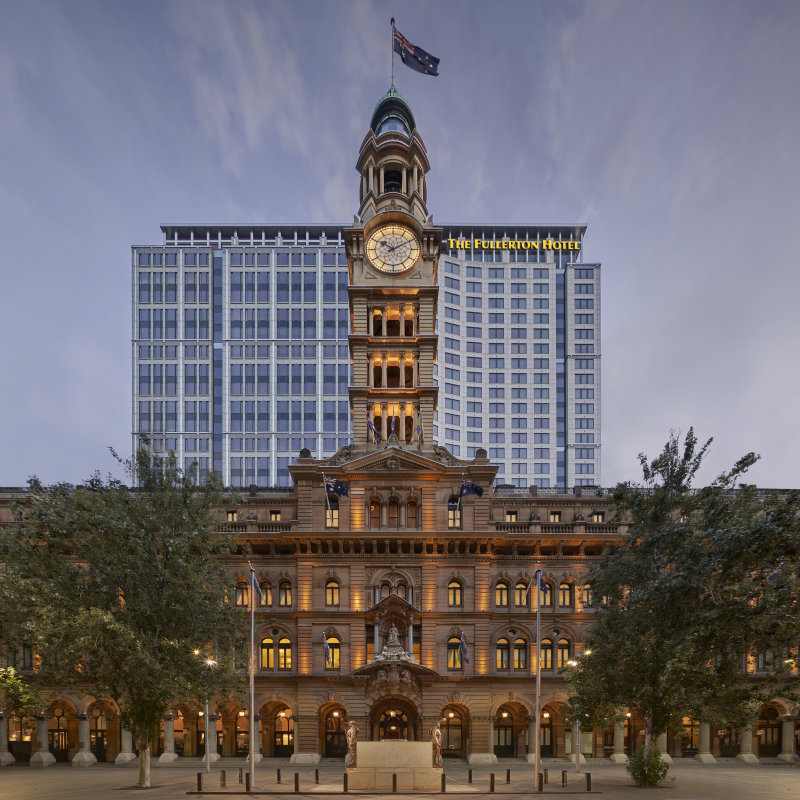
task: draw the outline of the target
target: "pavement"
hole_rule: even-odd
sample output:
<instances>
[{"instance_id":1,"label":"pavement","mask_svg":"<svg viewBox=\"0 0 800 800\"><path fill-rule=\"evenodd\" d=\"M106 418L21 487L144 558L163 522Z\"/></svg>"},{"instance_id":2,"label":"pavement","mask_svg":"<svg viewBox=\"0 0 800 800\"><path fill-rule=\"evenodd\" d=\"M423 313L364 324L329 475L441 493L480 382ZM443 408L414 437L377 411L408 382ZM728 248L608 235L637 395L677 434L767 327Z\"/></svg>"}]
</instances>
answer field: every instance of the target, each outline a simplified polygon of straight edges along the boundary
<instances>
[{"instance_id":1,"label":"pavement","mask_svg":"<svg viewBox=\"0 0 800 800\"><path fill-rule=\"evenodd\" d=\"M554 795L571 798L586 797L586 772L591 773L591 794L605 800L715 800L800 798L800 767L779 763L749 765L733 760L720 760L716 765L703 765L690 760L673 764L664 783L657 788L641 789L633 785L623 765L613 764L603 759L590 759L578 774L573 765L564 761L548 760L542 765L549 770L549 781L543 793L552 799ZM220 759L207 775L200 759L187 759L178 766L153 764L150 790L136 789L137 767L100 764L86 769L60 763L44 769L17 765L0 770L0 800L130 800L141 795L149 800L189 800L244 794L244 785L238 783L238 769L248 770L242 759ZM382 800L390 796L395 800L432 800L434 793L402 793L358 792L342 793L343 762L322 762L319 766L319 785L315 781L315 767L291 767L286 760L269 759L257 765L253 797L289 795L297 800L322 800L327 795L336 800L352 796L354 800ZM497 800L531 800L535 797L532 766L521 760L511 760L492 767L473 767L473 784L468 783L468 764L445 760L447 794L458 800L475 800L475 794L489 795L491 773L495 774L495 794L503 796ZM197 772L203 772L203 794L197 792ZM227 787L220 788L220 772L225 769ZM299 794L294 793L294 773L299 775ZM561 785L561 770L566 770L567 787ZM282 783L277 783L277 768L281 770ZM511 780L505 782L508 768Z\"/></svg>"}]
</instances>

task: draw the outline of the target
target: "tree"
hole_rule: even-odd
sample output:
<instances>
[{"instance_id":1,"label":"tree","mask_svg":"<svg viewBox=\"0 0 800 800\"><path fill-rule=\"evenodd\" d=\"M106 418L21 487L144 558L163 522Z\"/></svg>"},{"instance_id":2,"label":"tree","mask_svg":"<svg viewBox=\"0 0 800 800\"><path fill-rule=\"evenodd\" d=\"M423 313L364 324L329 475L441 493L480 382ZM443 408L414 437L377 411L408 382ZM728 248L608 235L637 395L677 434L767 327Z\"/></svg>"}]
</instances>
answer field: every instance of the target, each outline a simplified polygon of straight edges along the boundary
<instances>
[{"instance_id":1,"label":"tree","mask_svg":"<svg viewBox=\"0 0 800 800\"><path fill-rule=\"evenodd\" d=\"M795 690L783 662L797 643L800 630L797 597L798 524L800 504L797 492L761 492L739 481L758 457L750 452L708 486L695 491L690 487L712 440L700 446L691 428L682 442L672 433L662 453L652 462L639 455L645 485L619 484L612 494L617 517L628 522L629 528L614 547L606 551L588 575L594 596L603 599L585 643L584 655L566 673L573 687L572 713L611 716L611 709L631 708L639 713L645 730L644 763L651 763L656 737L666 731L672 720L687 715L699 721L741 724L751 717L753 702ZM778 665L767 678L755 682L743 669L747 659L770 651Z\"/></svg>"},{"instance_id":2,"label":"tree","mask_svg":"<svg viewBox=\"0 0 800 800\"><path fill-rule=\"evenodd\" d=\"M214 475L201 486L178 468L173 455L155 462L143 448L127 466L138 485L134 490L113 479L102 480L97 474L79 486L62 484L47 487L32 479L22 511L22 525L4 530L0 558L31 586L38 601L28 617L42 661L42 679L54 684L71 680L92 685L100 695L113 699L120 708L122 725L135 735L140 753L138 786L150 786L149 744L172 701L179 697L202 697L208 690L209 672L205 662L195 651L207 654L213 648L217 686L229 685L234 676L233 647L241 623L227 599L227 577L218 555L228 544L214 535L213 509L223 504L224 495Z\"/></svg>"}]
</instances>

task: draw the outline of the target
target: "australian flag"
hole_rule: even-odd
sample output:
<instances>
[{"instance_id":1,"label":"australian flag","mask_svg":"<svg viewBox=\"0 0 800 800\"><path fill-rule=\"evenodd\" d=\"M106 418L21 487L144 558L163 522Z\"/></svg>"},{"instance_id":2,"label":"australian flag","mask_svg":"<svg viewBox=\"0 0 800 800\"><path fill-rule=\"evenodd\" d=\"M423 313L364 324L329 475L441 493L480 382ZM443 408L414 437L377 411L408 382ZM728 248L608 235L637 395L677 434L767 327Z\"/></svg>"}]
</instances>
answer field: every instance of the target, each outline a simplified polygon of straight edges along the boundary
<instances>
[{"instance_id":1,"label":"australian flag","mask_svg":"<svg viewBox=\"0 0 800 800\"><path fill-rule=\"evenodd\" d=\"M462 478L460 492L461 497L473 494L475 494L481 497L483 493L483 488L476 484L476 483L465 478Z\"/></svg>"},{"instance_id":2,"label":"australian flag","mask_svg":"<svg viewBox=\"0 0 800 800\"><path fill-rule=\"evenodd\" d=\"M467 664L469 663L467 645L464 633L462 631L459 645L459 649L461 657L464 663Z\"/></svg>"},{"instance_id":3,"label":"australian flag","mask_svg":"<svg viewBox=\"0 0 800 800\"><path fill-rule=\"evenodd\" d=\"M420 445L424 445L424 435L423 430L420 419L417 419L416 426L417 438Z\"/></svg>"},{"instance_id":4,"label":"australian flag","mask_svg":"<svg viewBox=\"0 0 800 800\"><path fill-rule=\"evenodd\" d=\"M324 647L325 663L328 664L332 663L331 650L325 634L323 634L323 643Z\"/></svg>"},{"instance_id":5,"label":"australian flag","mask_svg":"<svg viewBox=\"0 0 800 800\"><path fill-rule=\"evenodd\" d=\"M326 488L328 494L333 494L339 496L349 496L350 481L341 481L331 477L323 476Z\"/></svg>"},{"instance_id":6,"label":"australian flag","mask_svg":"<svg viewBox=\"0 0 800 800\"><path fill-rule=\"evenodd\" d=\"M531 580L529 587L538 586L539 589L546 592L548 587L543 577L542 569L537 567Z\"/></svg>"},{"instance_id":7,"label":"australian flag","mask_svg":"<svg viewBox=\"0 0 800 800\"><path fill-rule=\"evenodd\" d=\"M425 51L420 47L412 44L397 30L393 28L394 38L394 52L399 54L403 63L418 72L429 75L438 76L438 66L440 59L436 58Z\"/></svg>"},{"instance_id":8,"label":"australian flag","mask_svg":"<svg viewBox=\"0 0 800 800\"><path fill-rule=\"evenodd\" d=\"M373 422L369 417L369 413L367 410L366 414L368 427L373 436L373 440L376 445L382 443L382 437L375 426Z\"/></svg>"}]
</instances>

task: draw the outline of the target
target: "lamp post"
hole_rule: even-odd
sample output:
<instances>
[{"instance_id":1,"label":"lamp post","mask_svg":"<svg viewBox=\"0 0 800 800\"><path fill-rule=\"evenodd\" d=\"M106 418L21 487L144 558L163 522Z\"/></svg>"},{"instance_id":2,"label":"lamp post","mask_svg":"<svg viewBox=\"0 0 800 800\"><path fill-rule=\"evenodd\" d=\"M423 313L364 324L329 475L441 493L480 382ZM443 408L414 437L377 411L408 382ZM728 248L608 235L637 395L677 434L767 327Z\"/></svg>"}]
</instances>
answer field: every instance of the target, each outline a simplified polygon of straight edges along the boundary
<instances>
[{"instance_id":1,"label":"lamp post","mask_svg":"<svg viewBox=\"0 0 800 800\"><path fill-rule=\"evenodd\" d=\"M205 723L204 746L205 773L210 773L210 765L211 761L209 744L210 740L210 728L209 724L210 720L209 703L208 692L206 689L206 694L204 702L204 719ZM204 659L205 666L210 669L216 665L216 660L209 656ZM196 657L201 655L201 650L196 648L193 652Z\"/></svg>"},{"instance_id":2,"label":"lamp post","mask_svg":"<svg viewBox=\"0 0 800 800\"><path fill-rule=\"evenodd\" d=\"M541 770L541 754L540 750L541 726L540 712L541 688L541 632L540 627L542 570L538 564L529 585L529 589L535 582L537 599L536 608L536 678L534 742L534 761L535 781L537 781Z\"/></svg>"}]
</instances>

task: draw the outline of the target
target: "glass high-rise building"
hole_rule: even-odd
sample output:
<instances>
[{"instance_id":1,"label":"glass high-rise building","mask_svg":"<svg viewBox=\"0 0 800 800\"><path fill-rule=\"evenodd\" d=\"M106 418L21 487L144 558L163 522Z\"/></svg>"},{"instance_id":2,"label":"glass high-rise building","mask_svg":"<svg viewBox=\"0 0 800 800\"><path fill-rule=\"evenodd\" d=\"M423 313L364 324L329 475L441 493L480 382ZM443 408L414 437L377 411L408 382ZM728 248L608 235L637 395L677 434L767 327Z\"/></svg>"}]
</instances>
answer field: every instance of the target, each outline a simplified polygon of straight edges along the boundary
<instances>
[{"instance_id":1,"label":"glass high-rise building","mask_svg":"<svg viewBox=\"0 0 800 800\"><path fill-rule=\"evenodd\" d=\"M173 450L183 467L196 463L202 476L212 468L232 487L290 485L289 466L304 447L317 459L329 456L351 441L353 427L348 397L350 383L348 270L341 225L163 225L161 244L133 246L133 440L145 435L156 452ZM445 224L438 274L438 360L434 374L439 386L439 406L433 422L434 440L461 458L472 458L480 447L500 466L497 481L518 487L567 487L600 483L600 266L581 262L584 226Z\"/></svg>"}]
</instances>

